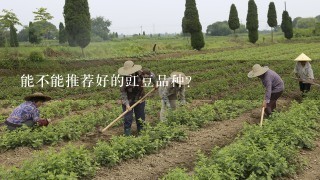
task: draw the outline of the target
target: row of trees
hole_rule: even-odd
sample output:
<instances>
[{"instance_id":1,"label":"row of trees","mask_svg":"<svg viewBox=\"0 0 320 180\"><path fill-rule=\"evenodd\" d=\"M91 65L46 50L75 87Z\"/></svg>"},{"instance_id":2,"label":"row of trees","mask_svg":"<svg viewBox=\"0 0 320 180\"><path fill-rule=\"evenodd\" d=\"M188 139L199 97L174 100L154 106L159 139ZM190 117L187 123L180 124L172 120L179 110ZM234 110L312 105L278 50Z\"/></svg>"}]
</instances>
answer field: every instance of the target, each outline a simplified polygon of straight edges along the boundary
<instances>
[{"instance_id":1,"label":"row of trees","mask_svg":"<svg viewBox=\"0 0 320 180\"><path fill-rule=\"evenodd\" d=\"M248 31L249 41L253 43L254 43L258 40L259 36L258 30L259 26L257 7L255 1L253 0L249 0L248 5L248 11L246 20L247 20L246 24L246 28ZM286 10L283 12L282 19L281 28L284 33L285 38L290 39L293 37L293 33L292 20L287 11ZM273 41L273 33L274 29L278 26L276 8L274 2L270 2L268 12L268 19L267 23L271 29L272 43ZM240 27L239 19L238 17L238 13L235 5L233 4L232 3L230 10L229 18L228 25L229 23L229 28L234 31Z\"/></svg>"}]
</instances>

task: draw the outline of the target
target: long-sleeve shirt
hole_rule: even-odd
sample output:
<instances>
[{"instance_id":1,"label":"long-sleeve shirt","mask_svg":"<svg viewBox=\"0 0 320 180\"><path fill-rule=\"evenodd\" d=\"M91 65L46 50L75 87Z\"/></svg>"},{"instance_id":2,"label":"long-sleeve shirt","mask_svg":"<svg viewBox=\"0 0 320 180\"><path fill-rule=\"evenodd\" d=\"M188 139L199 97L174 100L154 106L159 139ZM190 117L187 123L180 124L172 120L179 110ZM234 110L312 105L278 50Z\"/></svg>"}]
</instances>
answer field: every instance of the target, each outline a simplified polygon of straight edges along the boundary
<instances>
[{"instance_id":1,"label":"long-sleeve shirt","mask_svg":"<svg viewBox=\"0 0 320 180\"><path fill-rule=\"evenodd\" d=\"M284 90L284 83L280 76L275 72L269 69L262 77L262 79L261 79L266 91L265 92L265 97L266 103L268 103L270 102L271 94L274 93L280 92Z\"/></svg>"},{"instance_id":2,"label":"long-sleeve shirt","mask_svg":"<svg viewBox=\"0 0 320 180\"><path fill-rule=\"evenodd\" d=\"M36 106L34 102L28 101L26 101L18 106L11 114L7 119L8 122L19 125L22 125L22 123L31 120L37 122L40 118L40 114L39 110Z\"/></svg>"},{"instance_id":3,"label":"long-sleeve shirt","mask_svg":"<svg viewBox=\"0 0 320 180\"><path fill-rule=\"evenodd\" d=\"M181 103L185 103L185 87L184 85L180 85L175 83L172 83L173 81L174 80L171 77L166 79L167 82L168 80L168 86L163 86L159 87L159 93L162 100L168 105L170 104L169 101L169 96L174 95L176 95L176 97L179 93Z\"/></svg>"},{"instance_id":4,"label":"long-sleeve shirt","mask_svg":"<svg viewBox=\"0 0 320 180\"><path fill-rule=\"evenodd\" d=\"M308 62L306 62L305 66L302 66L300 62L296 63L296 65L294 69L294 73L298 74L299 78L301 78L303 80L314 79L314 76L312 68L310 63Z\"/></svg>"},{"instance_id":5,"label":"long-sleeve shirt","mask_svg":"<svg viewBox=\"0 0 320 180\"><path fill-rule=\"evenodd\" d=\"M124 79L124 84L120 89L121 94L122 104L126 105L130 105L130 103L138 101L141 98L145 95L144 89L143 85L144 86L143 82L144 78L150 78L152 84L155 85L156 85L156 78L154 73L146 70L143 70L133 75L129 83L128 79L125 76Z\"/></svg>"}]
</instances>

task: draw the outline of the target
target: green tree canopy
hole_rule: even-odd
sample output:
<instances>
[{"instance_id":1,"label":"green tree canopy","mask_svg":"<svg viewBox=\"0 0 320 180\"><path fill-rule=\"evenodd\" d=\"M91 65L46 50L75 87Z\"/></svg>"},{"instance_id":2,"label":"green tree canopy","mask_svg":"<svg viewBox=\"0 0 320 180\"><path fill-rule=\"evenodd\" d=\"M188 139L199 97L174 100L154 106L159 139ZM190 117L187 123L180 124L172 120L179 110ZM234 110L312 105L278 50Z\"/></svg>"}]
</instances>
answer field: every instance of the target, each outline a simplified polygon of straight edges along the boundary
<instances>
[{"instance_id":1,"label":"green tree canopy","mask_svg":"<svg viewBox=\"0 0 320 180\"><path fill-rule=\"evenodd\" d=\"M91 29L91 22L89 8L88 1L86 0L65 0L64 11L65 24L65 28L68 34L68 41L70 46L80 46L83 53L83 48L84 48L90 43L91 37L90 39Z\"/></svg>"},{"instance_id":2,"label":"green tree canopy","mask_svg":"<svg viewBox=\"0 0 320 180\"><path fill-rule=\"evenodd\" d=\"M285 38L290 39L293 37L293 31L292 20L287 11L283 11L282 18L281 28L284 33Z\"/></svg>"},{"instance_id":3,"label":"green tree canopy","mask_svg":"<svg viewBox=\"0 0 320 180\"><path fill-rule=\"evenodd\" d=\"M251 43L255 43L258 39L258 30L259 26L258 17L257 7L255 1L253 0L249 0L248 5L248 11L246 21L247 19L246 28L248 29L249 33L249 40Z\"/></svg>"},{"instance_id":4,"label":"green tree canopy","mask_svg":"<svg viewBox=\"0 0 320 180\"><path fill-rule=\"evenodd\" d=\"M302 18L298 19L294 27L297 28L306 29L311 28L315 28L316 22L317 22L316 18Z\"/></svg>"},{"instance_id":5,"label":"green tree canopy","mask_svg":"<svg viewBox=\"0 0 320 180\"><path fill-rule=\"evenodd\" d=\"M37 8L37 11L34 11L33 14L35 14L34 20L37 21L47 21L53 19L53 16L49 13L47 12L47 8L39 7L41 8Z\"/></svg>"},{"instance_id":6,"label":"green tree canopy","mask_svg":"<svg viewBox=\"0 0 320 180\"><path fill-rule=\"evenodd\" d=\"M5 14L4 15L0 15L0 21L3 26L3 27L8 28L10 28L11 25L22 25L19 21L19 20L16 15L16 14L11 11L13 10L10 10L10 11L5 9L1 11Z\"/></svg>"},{"instance_id":7,"label":"green tree canopy","mask_svg":"<svg viewBox=\"0 0 320 180\"><path fill-rule=\"evenodd\" d=\"M66 42L67 42L67 33L64 26L62 22L60 22L59 27L59 43L62 44Z\"/></svg>"},{"instance_id":8,"label":"green tree canopy","mask_svg":"<svg viewBox=\"0 0 320 180\"><path fill-rule=\"evenodd\" d=\"M13 47L18 47L19 45L19 44L16 31L18 30L13 26L15 25L11 24L10 27L10 46Z\"/></svg>"},{"instance_id":9,"label":"green tree canopy","mask_svg":"<svg viewBox=\"0 0 320 180\"><path fill-rule=\"evenodd\" d=\"M220 21L212 24L207 27L206 34L212 36L226 36L232 34L233 32L229 27L229 25L227 21ZM238 32L241 33L246 33L247 31L245 27L245 25L241 24L239 29Z\"/></svg>"},{"instance_id":10,"label":"green tree canopy","mask_svg":"<svg viewBox=\"0 0 320 180\"><path fill-rule=\"evenodd\" d=\"M277 15L275 6L274 2L270 2L268 12L267 18L268 16L268 21L267 21L270 28L271 26L271 31L272 41L273 43L273 32L274 28L276 28L278 24L277 19Z\"/></svg>"},{"instance_id":11,"label":"green tree canopy","mask_svg":"<svg viewBox=\"0 0 320 180\"><path fill-rule=\"evenodd\" d=\"M91 32L96 35L100 37L104 40L106 40L108 39L108 35L110 31L109 28L111 25L111 21L108 20L101 16L97 16L99 17L92 18L91 21Z\"/></svg>"},{"instance_id":12,"label":"green tree canopy","mask_svg":"<svg viewBox=\"0 0 320 180\"><path fill-rule=\"evenodd\" d=\"M199 16L198 11L197 9L195 0L186 0L184 16L182 20L182 27L183 33L189 33L198 32L202 31L202 27L199 20Z\"/></svg>"},{"instance_id":13,"label":"green tree canopy","mask_svg":"<svg viewBox=\"0 0 320 180\"><path fill-rule=\"evenodd\" d=\"M228 22L229 28L235 32L236 29L240 28L240 22L238 17L238 13L235 5L233 4L232 3L230 10L229 18Z\"/></svg>"},{"instance_id":14,"label":"green tree canopy","mask_svg":"<svg viewBox=\"0 0 320 180\"><path fill-rule=\"evenodd\" d=\"M28 32L29 34L29 27L27 26L23 26L23 28L19 31L18 36L18 41L21 42L28 42L29 37Z\"/></svg>"}]
</instances>

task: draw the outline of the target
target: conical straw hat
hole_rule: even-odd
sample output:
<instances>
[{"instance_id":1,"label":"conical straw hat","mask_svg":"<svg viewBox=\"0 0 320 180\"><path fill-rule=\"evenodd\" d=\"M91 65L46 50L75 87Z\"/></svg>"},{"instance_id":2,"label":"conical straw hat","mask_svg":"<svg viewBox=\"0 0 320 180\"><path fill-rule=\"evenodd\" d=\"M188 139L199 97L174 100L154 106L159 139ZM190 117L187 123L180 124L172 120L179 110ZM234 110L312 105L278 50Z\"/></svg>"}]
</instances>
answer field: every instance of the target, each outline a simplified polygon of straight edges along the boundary
<instances>
[{"instance_id":1,"label":"conical straw hat","mask_svg":"<svg viewBox=\"0 0 320 180\"><path fill-rule=\"evenodd\" d=\"M312 61L308 56L303 53L301 55L297 57L294 61Z\"/></svg>"}]
</instances>

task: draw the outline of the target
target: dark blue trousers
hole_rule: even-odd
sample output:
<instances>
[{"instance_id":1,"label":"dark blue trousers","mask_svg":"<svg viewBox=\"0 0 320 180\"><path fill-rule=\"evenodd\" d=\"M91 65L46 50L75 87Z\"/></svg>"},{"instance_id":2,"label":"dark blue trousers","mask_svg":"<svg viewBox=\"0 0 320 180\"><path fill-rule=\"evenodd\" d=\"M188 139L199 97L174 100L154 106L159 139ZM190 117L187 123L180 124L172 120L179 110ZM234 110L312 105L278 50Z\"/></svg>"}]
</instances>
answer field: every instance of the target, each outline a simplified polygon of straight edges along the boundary
<instances>
[{"instance_id":1,"label":"dark blue trousers","mask_svg":"<svg viewBox=\"0 0 320 180\"><path fill-rule=\"evenodd\" d=\"M142 130L144 121L145 121L145 101L139 104L130 111L124 116L124 129L130 129L133 121L133 113L134 113L138 131ZM126 106L124 105L122 105L123 112L126 111ZM130 106L131 106L136 102L132 102L131 104L130 102ZM142 122L141 123L139 119L141 119Z\"/></svg>"}]
</instances>

